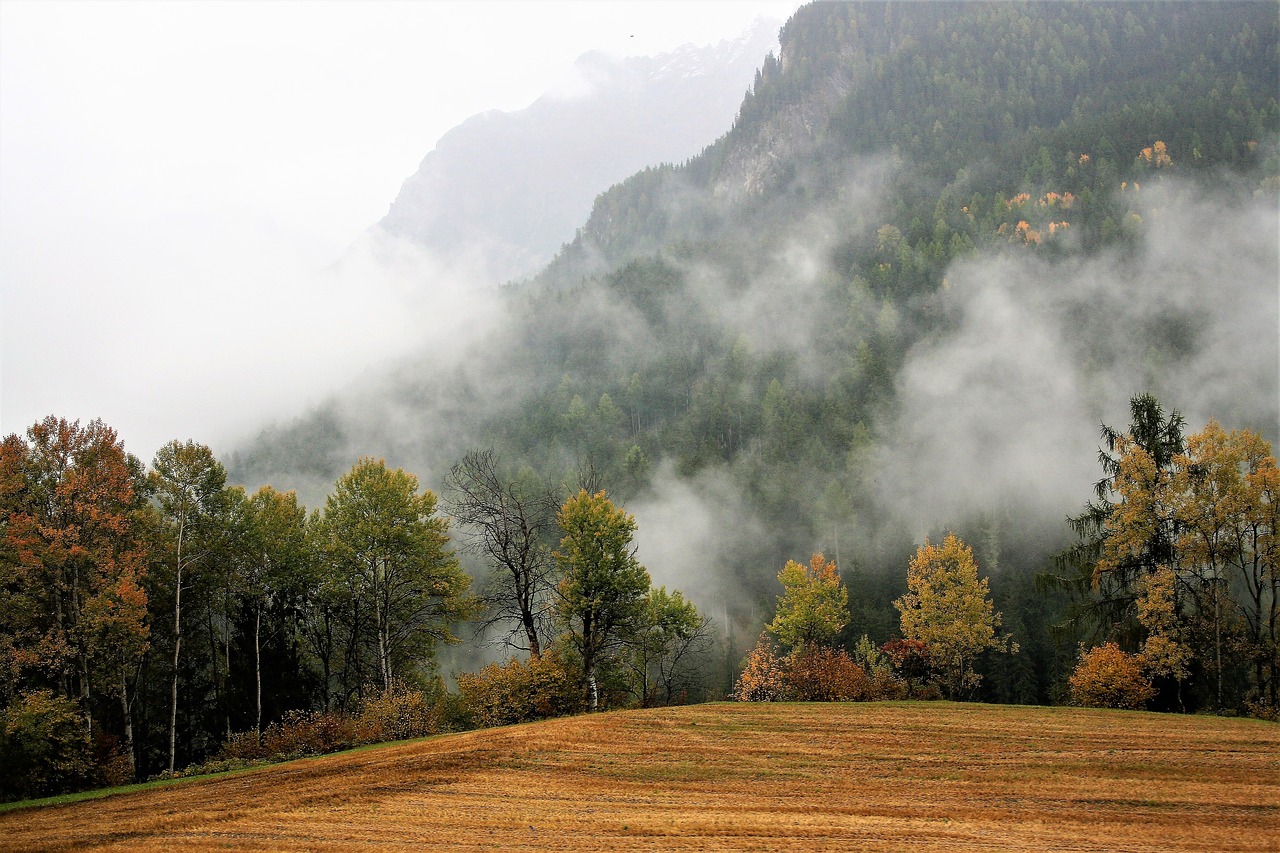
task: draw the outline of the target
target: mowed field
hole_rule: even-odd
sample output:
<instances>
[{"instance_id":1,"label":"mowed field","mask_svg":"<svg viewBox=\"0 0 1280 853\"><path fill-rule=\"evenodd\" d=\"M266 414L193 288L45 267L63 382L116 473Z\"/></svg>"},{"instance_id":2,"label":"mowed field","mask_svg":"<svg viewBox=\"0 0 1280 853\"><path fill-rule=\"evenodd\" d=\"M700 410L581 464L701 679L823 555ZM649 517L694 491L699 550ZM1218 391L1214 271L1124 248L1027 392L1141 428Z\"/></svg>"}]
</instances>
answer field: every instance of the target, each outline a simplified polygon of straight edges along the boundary
<instances>
[{"instance_id":1,"label":"mowed field","mask_svg":"<svg viewBox=\"0 0 1280 853\"><path fill-rule=\"evenodd\" d=\"M1140 713L936 703L872 703L864 704L722 704L601 714L448 736L273 766L255 771L67 805L0 813L0 848L10 850L579 850L594 851L791 850L1014 850L1175 851L1280 850L1280 726L1259 721Z\"/></svg>"}]
</instances>

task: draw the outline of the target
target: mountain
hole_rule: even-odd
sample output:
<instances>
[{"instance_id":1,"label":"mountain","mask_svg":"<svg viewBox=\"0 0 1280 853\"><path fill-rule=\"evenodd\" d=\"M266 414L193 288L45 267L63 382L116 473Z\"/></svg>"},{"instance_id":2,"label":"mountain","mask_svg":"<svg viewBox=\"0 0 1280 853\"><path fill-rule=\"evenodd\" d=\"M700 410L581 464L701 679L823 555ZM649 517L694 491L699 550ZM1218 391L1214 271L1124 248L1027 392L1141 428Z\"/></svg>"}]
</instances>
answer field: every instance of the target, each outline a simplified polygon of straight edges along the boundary
<instances>
[{"instance_id":1,"label":"mountain","mask_svg":"<svg viewBox=\"0 0 1280 853\"><path fill-rule=\"evenodd\" d=\"M444 343L259 436L232 456L229 467L240 480L302 489L310 503L362 453L414 470L433 489L463 452L492 447L506 465L569 487L584 477L605 485L638 519L640 556L654 577L728 617L736 644L751 643L776 593L775 575L784 562L824 549L851 577L852 636L892 637L908 558L922 537L954 530L974 546L1007 625L1024 624L1022 658L983 683L1001 701L1046 701L1066 662L1047 633L1062 602L1038 593L1032 578L1071 538L1063 517L1082 506L1097 478L1098 425L1125 427L1130 396L1151 391L1198 430L1210 417L1276 441L1280 413L1280 257L1280 132L1278 24L1274 3L869 2L808 4L791 17L723 135L686 163L647 166L601 193L573 238L531 280L506 288L489 315L469 315Z\"/></svg>"},{"instance_id":2,"label":"mountain","mask_svg":"<svg viewBox=\"0 0 1280 853\"><path fill-rule=\"evenodd\" d=\"M699 48L691 44L657 56L616 59L593 51L577 60L570 81L517 112L492 111L474 116L444 135L404 185L375 231L406 238L425 249L446 266L471 269L479 282L494 284L525 277L545 265L585 219L598 192L640 169L665 162L683 162L696 154L727 127L761 59L776 48L779 22L760 19L737 39Z\"/></svg>"}]
</instances>

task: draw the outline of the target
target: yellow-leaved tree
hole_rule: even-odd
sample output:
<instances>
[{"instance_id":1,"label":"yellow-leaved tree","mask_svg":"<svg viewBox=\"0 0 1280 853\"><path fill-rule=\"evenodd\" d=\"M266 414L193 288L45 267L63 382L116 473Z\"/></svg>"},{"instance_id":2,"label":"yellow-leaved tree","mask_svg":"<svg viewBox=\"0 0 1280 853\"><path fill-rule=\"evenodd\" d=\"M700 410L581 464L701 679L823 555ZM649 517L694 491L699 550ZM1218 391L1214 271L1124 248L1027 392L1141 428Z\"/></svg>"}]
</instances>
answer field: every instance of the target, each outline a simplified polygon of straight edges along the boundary
<instances>
[{"instance_id":1,"label":"yellow-leaved tree","mask_svg":"<svg viewBox=\"0 0 1280 853\"><path fill-rule=\"evenodd\" d=\"M971 549L950 532L940 547L927 542L919 548L908 569L908 592L894 602L901 615L901 630L904 638L923 642L938 673L941 685L948 698L964 698L977 686L982 676L973 671L973 663L980 654L988 649L1017 652L1017 645L1008 638L997 636L1002 614L994 611L986 579L978 579L978 568Z\"/></svg>"}]
</instances>

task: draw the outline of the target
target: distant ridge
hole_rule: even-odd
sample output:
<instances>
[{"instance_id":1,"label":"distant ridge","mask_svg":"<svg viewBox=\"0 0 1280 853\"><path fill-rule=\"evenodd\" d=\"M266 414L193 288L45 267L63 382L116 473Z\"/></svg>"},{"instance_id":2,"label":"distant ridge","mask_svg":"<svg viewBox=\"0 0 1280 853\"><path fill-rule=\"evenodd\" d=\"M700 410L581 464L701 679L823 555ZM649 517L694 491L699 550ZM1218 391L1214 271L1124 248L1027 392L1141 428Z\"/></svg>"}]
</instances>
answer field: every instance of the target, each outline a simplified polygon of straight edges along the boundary
<instances>
[{"instance_id":1,"label":"distant ridge","mask_svg":"<svg viewBox=\"0 0 1280 853\"><path fill-rule=\"evenodd\" d=\"M406 239L429 252L442 266L468 269L481 284L495 284L530 275L546 264L589 215L595 196L643 167L687 160L715 140L731 122L765 54L777 50L779 21L759 19L737 39L700 47L688 43L667 54L618 60L594 51L578 58L570 85L544 95L526 109L513 112L491 111L475 115L444 135L404 184L388 212L372 231Z\"/></svg>"}]
</instances>

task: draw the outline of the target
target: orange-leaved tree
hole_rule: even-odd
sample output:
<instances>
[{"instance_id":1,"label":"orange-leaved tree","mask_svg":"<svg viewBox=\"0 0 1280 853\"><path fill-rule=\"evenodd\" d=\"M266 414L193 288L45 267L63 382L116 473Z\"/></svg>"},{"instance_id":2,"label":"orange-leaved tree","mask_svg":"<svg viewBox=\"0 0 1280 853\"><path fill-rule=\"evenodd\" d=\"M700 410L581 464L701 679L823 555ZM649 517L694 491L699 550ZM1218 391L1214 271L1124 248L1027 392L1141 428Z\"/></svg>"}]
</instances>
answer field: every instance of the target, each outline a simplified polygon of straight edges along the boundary
<instances>
[{"instance_id":1,"label":"orange-leaved tree","mask_svg":"<svg viewBox=\"0 0 1280 853\"><path fill-rule=\"evenodd\" d=\"M1139 709L1155 694L1139 656L1126 653L1113 641L1083 653L1069 680L1072 704L1088 707Z\"/></svg>"},{"instance_id":2,"label":"orange-leaved tree","mask_svg":"<svg viewBox=\"0 0 1280 853\"><path fill-rule=\"evenodd\" d=\"M767 634L762 634L757 644L748 654L741 673L735 685L732 697L739 701L752 701L756 702L781 701L792 698L787 676L786 662L779 656Z\"/></svg>"},{"instance_id":3,"label":"orange-leaved tree","mask_svg":"<svg viewBox=\"0 0 1280 853\"><path fill-rule=\"evenodd\" d=\"M0 697L6 705L16 701L18 691L47 688L76 703L87 735L93 735L107 703L118 704L129 773L133 771L132 697L140 662L148 647L147 596L142 586L148 555L136 523L143 508L142 465L125 451L115 431L97 419L83 426L50 416L27 429L26 439L10 434L0 446L0 583L6 592L0 610Z\"/></svg>"}]
</instances>

